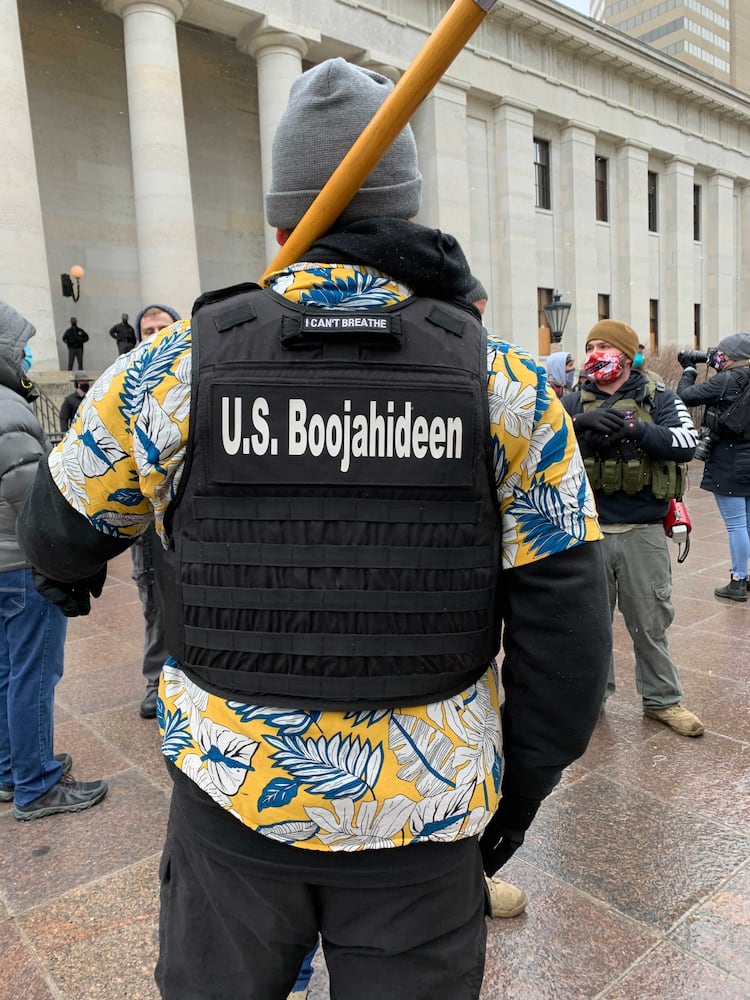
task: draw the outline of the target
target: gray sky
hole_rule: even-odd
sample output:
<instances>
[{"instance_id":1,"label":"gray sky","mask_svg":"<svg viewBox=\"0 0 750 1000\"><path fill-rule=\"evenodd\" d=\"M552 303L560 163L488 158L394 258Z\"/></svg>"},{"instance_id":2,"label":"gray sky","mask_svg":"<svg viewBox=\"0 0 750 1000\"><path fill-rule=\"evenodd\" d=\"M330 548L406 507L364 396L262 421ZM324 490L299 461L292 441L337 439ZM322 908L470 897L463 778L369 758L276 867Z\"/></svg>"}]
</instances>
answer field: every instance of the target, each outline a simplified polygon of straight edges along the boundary
<instances>
[{"instance_id":1,"label":"gray sky","mask_svg":"<svg viewBox=\"0 0 750 1000\"><path fill-rule=\"evenodd\" d=\"M561 4L588 16L589 16L589 0L557 0Z\"/></svg>"}]
</instances>

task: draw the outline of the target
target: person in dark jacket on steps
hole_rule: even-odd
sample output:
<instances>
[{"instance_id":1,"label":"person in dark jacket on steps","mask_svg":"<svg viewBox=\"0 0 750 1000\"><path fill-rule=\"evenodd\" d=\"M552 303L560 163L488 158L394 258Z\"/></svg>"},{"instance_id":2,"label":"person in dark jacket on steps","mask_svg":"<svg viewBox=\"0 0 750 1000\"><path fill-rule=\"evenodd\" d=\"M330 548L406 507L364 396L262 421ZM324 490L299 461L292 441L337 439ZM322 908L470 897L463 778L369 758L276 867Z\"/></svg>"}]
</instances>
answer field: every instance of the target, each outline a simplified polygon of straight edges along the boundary
<instances>
[{"instance_id":1,"label":"person in dark jacket on steps","mask_svg":"<svg viewBox=\"0 0 750 1000\"><path fill-rule=\"evenodd\" d=\"M121 355L133 349L136 344L136 332L132 326L128 322L128 314L123 313L121 317L121 321L110 328L109 333L110 337L115 340L119 354Z\"/></svg>"},{"instance_id":2,"label":"person in dark jacket on steps","mask_svg":"<svg viewBox=\"0 0 750 1000\"><path fill-rule=\"evenodd\" d=\"M84 345L89 339L88 333L79 326L76 317L70 317L70 326L63 334L62 339L68 349L68 370L79 369L83 369L83 363Z\"/></svg>"},{"instance_id":3,"label":"person in dark jacket on steps","mask_svg":"<svg viewBox=\"0 0 750 1000\"><path fill-rule=\"evenodd\" d=\"M697 371L693 364L686 363L676 391L687 406L705 405L702 446L707 452L701 484L702 489L713 493L727 530L731 563L730 579L727 585L714 589L715 596L741 603L747 602L748 577L750 573L750 333L742 332L724 337L708 356L708 365L715 370L715 375L696 385ZM738 423L726 418L731 406L738 412Z\"/></svg>"},{"instance_id":4,"label":"person in dark jacket on steps","mask_svg":"<svg viewBox=\"0 0 750 1000\"><path fill-rule=\"evenodd\" d=\"M36 479L23 512L21 535L41 573L81 589L152 523L176 557L166 625L170 655L160 682L157 715L174 788L164 854L158 984L163 1000L216 996L284 1000L319 934L335 996L371 1000L393 997L478 1000L484 966L486 893L483 871L493 875L521 845L541 803L584 750L598 719L612 644L601 536L572 428L538 363L526 352L486 333L466 296L476 281L455 238L411 221L421 207L421 182L412 130L403 129L333 226L298 259L254 283L201 295L190 319L160 332L103 373L79 411L84 433L68 434ZM275 138L267 217L282 244L393 86L383 75L331 58L297 77ZM70 476L81 481L74 497L64 490Z\"/></svg>"},{"instance_id":5,"label":"person in dark jacket on steps","mask_svg":"<svg viewBox=\"0 0 750 1000\"><path fill-rule=\"evenodd\" d=\"M88 372L83 371L78 371L74 373L74 391L65 397L59 411L59 417L60 429L64 434L69 429L76 414L82 400L88 391L90 383Z\"/></svg>"}]
</instances>

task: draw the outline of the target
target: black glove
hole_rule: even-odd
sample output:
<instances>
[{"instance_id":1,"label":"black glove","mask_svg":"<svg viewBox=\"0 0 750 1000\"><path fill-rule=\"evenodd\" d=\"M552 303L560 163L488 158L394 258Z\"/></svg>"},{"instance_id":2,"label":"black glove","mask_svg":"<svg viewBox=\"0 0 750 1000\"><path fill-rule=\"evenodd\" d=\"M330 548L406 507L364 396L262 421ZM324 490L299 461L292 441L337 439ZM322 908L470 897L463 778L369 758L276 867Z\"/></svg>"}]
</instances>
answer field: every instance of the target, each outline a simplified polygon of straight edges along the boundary
<instances>
[{"instance_id":1,"label":"black glove","mask_svg":"<svg viewBox=\"0 0 750 1000\"><path fill-rule=\"evenodd\" d=\"M624 419L621 412L610 408L598 407L572 417L576 433L592 432L607 436L610 442L616 441L623 436L624 426Z\"/></svg>"},{"instance_id":2,"label":"black glove","mask_svg":"<svg viewBox=\"0 0 750 1000\"><path fill-rule=\"evenodd\" d=\"M498 809L480 838L479 843L485 873L490 877L501 868L524 842L525 833L533 820L541 804L540 800L511 795L503 795Z\"/></svg>"},{"instance_id":3,"label":"black glove","mask_svg":"<svg viewBox=\"0 0 750 1000\"><path fill-rule=\"evenodd\" d=\"M624 419L623 426L622 437L626 439L637 440L643 436L644 424L634 417L628 417Z\"/></svg>"},{"instance_id":4,"label":"black glove","mask_svg":"<svg viewBox=\"0 0 750 1000\"><path fill-rule=\"evenodd\" d=\"M98 572L91 577L75 582L63 582L52 580L34 569L32 575L35 588L43 597L60 608L66 617L86 616L91 612L91 597L98 598L101 594L106 577L107 568L105 564Z\"/></svg>"}]
</instances>

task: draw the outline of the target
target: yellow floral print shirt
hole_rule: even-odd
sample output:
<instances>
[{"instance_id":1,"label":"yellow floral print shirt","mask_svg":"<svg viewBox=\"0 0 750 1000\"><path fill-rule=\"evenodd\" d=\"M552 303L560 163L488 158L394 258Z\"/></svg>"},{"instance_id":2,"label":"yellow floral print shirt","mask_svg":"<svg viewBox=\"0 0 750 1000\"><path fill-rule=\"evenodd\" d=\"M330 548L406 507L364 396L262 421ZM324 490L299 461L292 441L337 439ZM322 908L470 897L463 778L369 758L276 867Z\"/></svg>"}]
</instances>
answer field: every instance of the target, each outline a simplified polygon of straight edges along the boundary
<instances>
[{"instance_id":1,"label":"yellow floral print shirt","mask_svg":"<svg viewBox=\"0 0 750 1000\"><path fill-rule=\"evenodd\" d=\"M197 686L171 657L164 666L157 709L164 755L218 803L250 828L279 842L317 851L349 851L400 846L427 840L449 842L481 833L497 807L502 769L498 679L494 664L479 681L455 697L425 706L361 712L306 711L228 701ZM162 537L164 514L182 475L189 424L191 361L191 326L182 320L119 359L95 383L79 409L72 429L48 459L54 480L69 503L101 531L118 537L138 536L153 519ZM525 351L489 336L488 393L498 499L503 521L504 567L515 568L600 536L594 505L570 423L547 384L544 369ZM285 297L324 308L386 306L407 298L411 291L371 268L303 263L272 276L268 283Z\"/></svg>"}]
</instances>

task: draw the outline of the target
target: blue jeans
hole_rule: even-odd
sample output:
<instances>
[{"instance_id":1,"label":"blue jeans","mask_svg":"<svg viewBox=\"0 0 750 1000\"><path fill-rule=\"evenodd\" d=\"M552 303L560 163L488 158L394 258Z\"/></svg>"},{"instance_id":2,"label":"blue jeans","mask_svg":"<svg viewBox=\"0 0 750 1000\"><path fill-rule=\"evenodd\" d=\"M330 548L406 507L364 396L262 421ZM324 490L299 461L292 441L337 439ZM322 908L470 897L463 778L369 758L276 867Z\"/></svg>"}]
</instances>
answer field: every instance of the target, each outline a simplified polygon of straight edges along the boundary
<instances>
[{"instance_id":1,"label":"blue jeans","mask_svg":"<svg viewBox=\"0 0 750 1000\"><path fill-rule=\"evenodd\" d=\"M31 569L0 572L0 786L15 787L15 805L22 806L45 794L62 777L62 767L53 757L54 750L53 731L54 688L62 676L67 620L58 608L39 595L33 585Z\"/></svg>"},{"instance_id":2,"label":"blue jeans","mask_svg":"<svg viewBox=\"0 0 750 1000\"><path fill-rule=\"evenodd\" d=\"M311 950L305 957L303 961L296 981L293 988L293 992L302 992L308 987L314 971L313 964L313 960L319 946L319 942L317 941Z\"/></svg>"},{"instance_id":3,"label":"blue jeans","mask_svg":"<svg viewBox=\"0 0 750 1000\"><path fill-rule=\"evenodd\" d=\"M715 495L717 506L726 526L730 552L732 576L737 579L748 578L750 566L750 497Z\"/></svg>"}]
</instances>

